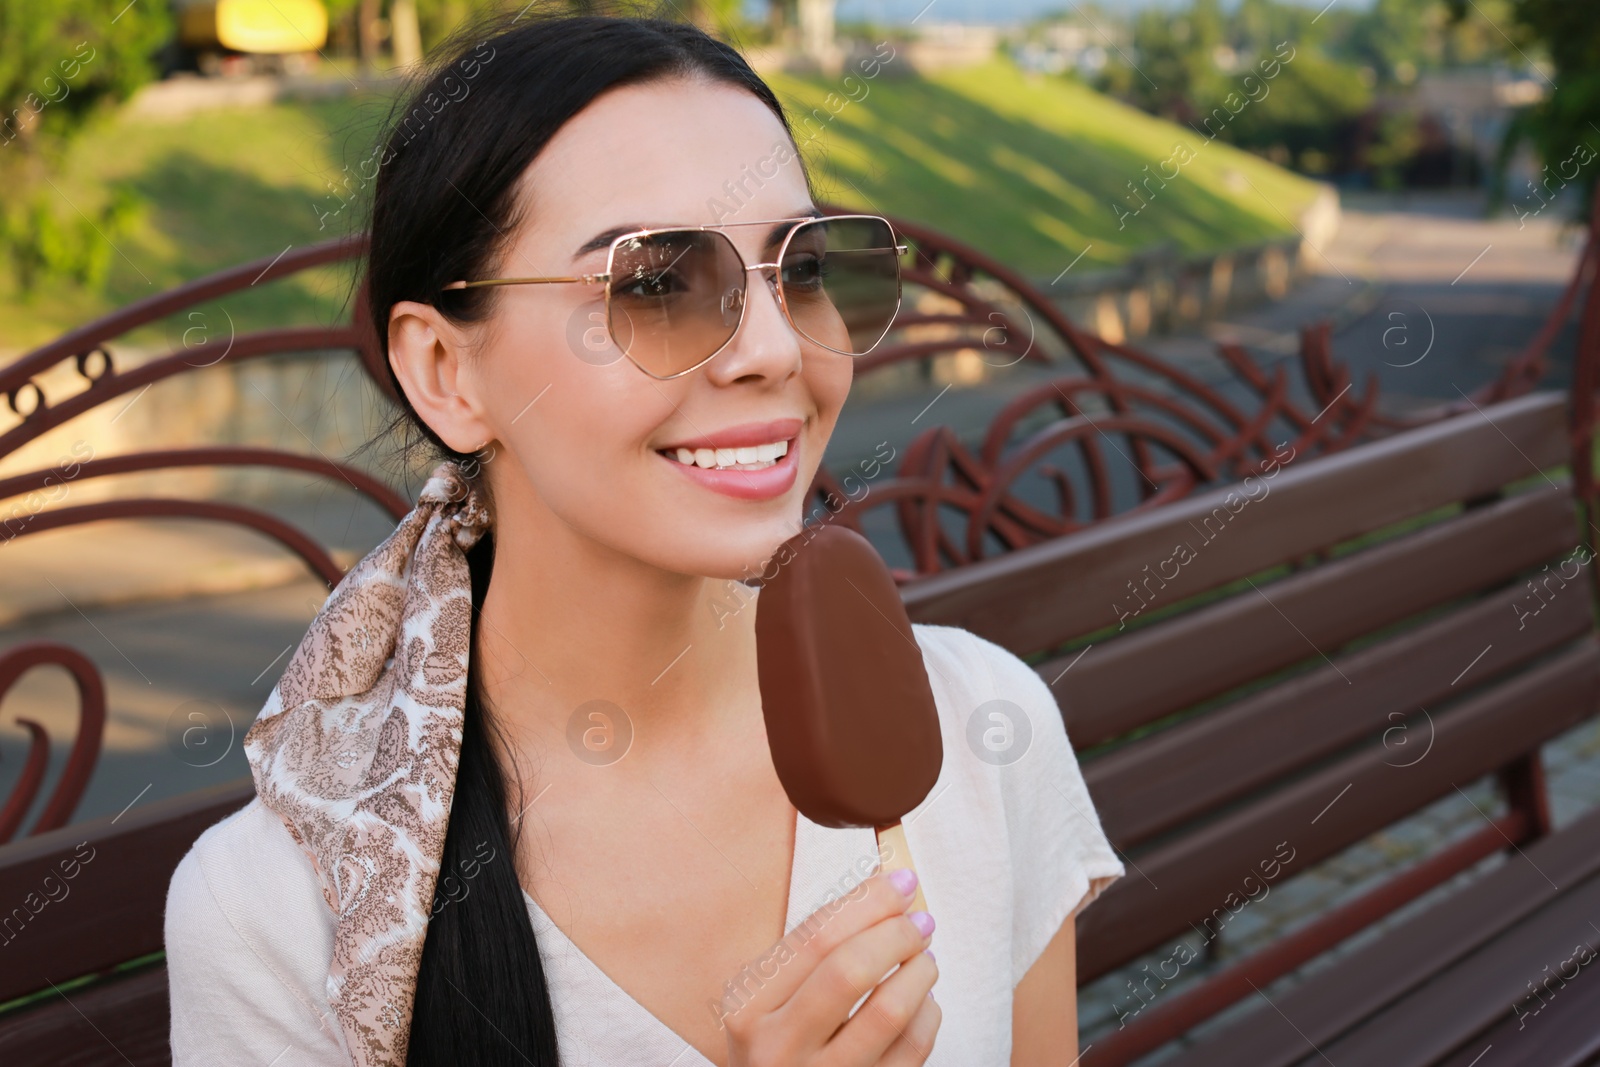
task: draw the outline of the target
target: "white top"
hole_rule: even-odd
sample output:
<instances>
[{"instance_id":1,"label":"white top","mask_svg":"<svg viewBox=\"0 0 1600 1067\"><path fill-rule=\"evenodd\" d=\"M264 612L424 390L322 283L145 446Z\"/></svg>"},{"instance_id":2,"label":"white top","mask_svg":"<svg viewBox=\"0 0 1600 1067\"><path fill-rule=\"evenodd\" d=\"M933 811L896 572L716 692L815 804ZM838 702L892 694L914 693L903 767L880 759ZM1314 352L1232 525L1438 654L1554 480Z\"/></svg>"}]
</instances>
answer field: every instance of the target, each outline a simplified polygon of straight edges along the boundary
<instances>
[{"instance_id":1,"label":"white top","mask_svg":"<svg viewBox=\"0 0 1600 1067\"><path fill-rule=\"evenodd\" d=\"M957 627L915 624L941 721L945 758L936 786L903 824L930 911L936 916L940 976L935 989L944 1017L929 1063L935 1067L1005 1067L1010 1059L1012 991L1063 923L1126 871L1101 829L1051 691L1034 671L1009 651ZM165 936L172 1005L171 1043L175 1067L244 1062L275 1067L346 1067L350 1062L324 990L335 922L309 864L277 815L257 800L204 832L175 871L168 895ZM553 1002L563 1065L639 1065L643 1067L708 1067L709 1061L613 982L560 931L530 897L528 904ZM797 822L786 928L792 929L834 895L844 895L877 863L873 830L822 828L801 815Z\"/></svg>"}]
</instances>

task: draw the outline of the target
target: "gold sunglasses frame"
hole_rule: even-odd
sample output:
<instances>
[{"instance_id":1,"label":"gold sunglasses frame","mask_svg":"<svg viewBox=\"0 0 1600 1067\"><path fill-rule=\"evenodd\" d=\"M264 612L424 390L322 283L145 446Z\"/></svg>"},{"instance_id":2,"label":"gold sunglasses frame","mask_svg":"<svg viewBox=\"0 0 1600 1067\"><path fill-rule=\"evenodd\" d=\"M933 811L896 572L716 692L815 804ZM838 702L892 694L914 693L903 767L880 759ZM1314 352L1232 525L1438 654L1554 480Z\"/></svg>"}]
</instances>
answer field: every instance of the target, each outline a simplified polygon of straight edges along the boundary
<instances>
[{"instance_id":1,"label":"gold sunglasses frame","mask_svg":"<svg viewBox=\"0 0 1600 1067\"><path fill-rule=\"evenodd\" d=\"M642 372L658 380L671 380L698 370L733 342L743 324L749 301L742 295L748 291L748 284L741 292L739 319L727 339L711 353L689 368L664 376L654 374L631 356L617 338L613 328L611 282L616 250L622 242L666 233L715 232L729 245L744 271L771 270L777 301L785 319L798 336L829 351L854 357L871 353L892 328L902 302L902 277L899 257L906 253L908 246L899 242L892 223L882 216L867 214L846 214L770 219L696 226L677 226L643 229L619 235L608 246L605 272L564 276L498 278L473 281L457 280L444 286L443 290L459 290L478 287L543 284L601 284L605 286L605 306L607 333L614 345ZM842 351L815 340L798 327L791 315L783 289L781 265L791 241L800 228L809 224L854 219L882 222L889 232L896 255L896 306L883 333L861 353ZM770 225L784 222L792 223L779 247L776 261L746 265L737 247L722 230L737 226Z\"/></svg>"}]
</instances>

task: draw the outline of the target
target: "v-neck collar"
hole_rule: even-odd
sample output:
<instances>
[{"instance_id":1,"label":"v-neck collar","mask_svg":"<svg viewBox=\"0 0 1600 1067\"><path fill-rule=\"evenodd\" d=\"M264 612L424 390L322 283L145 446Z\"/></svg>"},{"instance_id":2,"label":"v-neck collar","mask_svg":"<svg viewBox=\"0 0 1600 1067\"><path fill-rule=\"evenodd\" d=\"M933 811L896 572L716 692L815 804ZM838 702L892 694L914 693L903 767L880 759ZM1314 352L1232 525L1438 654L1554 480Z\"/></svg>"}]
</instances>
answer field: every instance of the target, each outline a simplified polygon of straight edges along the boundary
<instances>
[{"instance_id":1,"label":"v-neck collar","mask_svg":"<svg viewBox=\"0 0 1600 1067\"><path fill-rule=\"evenodd\" d=\"M652 1067L714 1067L711 1060L646 1008L597 965L548 917L534 897L522 890L555 1001L564 986L584 994L569 1001L568 1011L587 1017L603 1017L607 1045L637 1050L638 1063ZM869 828L832 829L819 826L797 811L784 928L786 934L814 912L832 889L843 895L859 880L863 856L870 865L877 863L876 834ZM562 1023L558 1016L559 1036L586 1044L583 1034L586 1028L576 1017ZM593 1049L586 1049L588 1061L598 1063Z\"/></svg>"}]
</instances>

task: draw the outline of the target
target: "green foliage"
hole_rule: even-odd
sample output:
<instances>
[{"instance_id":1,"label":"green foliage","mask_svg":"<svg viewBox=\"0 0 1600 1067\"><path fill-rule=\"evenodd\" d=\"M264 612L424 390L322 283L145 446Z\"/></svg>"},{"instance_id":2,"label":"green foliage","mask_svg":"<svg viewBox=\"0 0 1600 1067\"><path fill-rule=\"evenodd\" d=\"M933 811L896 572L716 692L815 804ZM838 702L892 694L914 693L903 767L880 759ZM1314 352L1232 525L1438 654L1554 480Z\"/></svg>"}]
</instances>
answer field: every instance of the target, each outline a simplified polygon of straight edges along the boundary
<instances>
[{"instance_id":1,"label":"green foliage","mask_svg":"<svg viewBox=\"0 0 1600 1067\"><path fill-rule=\"evenodd\" d=\"M26 295L44 278L59 277L96 289L105 280L115 251L110 243L139 216L138 198L128 189L115 190L92 217L78 212L48 180L48 171L58 163L70 142L102 111L123 100L158 73L154 55L174 30L166 4L149 2L128 5L125 0L58 0L46 5L33 0L0 0L0 138L0 184L8 191L0 215L0 251L9 259L20 290Z\"/></svg>"},{"instance_id":2,"label":"green foliage","mask_svg":"<svg viewBox=\"0 0 1600 1067\"><path fill-rule=\"evenodd\" d=\"M127 6L126 0L0 0L0 104L5 110L5 148L20 148L42 135L67 138L103 103L122 101L158 74L154 56L174 30L166 4L147 1Z\"/></svg>"},{"instance_id":3,"label":"green foliage","mask_svg":"<svg viewBox=\"0 0 1600 1067\"><path fill-rule=\"evenodd\" d=\"M463 25L477 18L492 14L517 13L528 6L528 0L416 0L417 15L424 51L431 51ZM344 7L353 11L360 0L338 0ZM572 8L577 6L577 0L569 0L564 6ZM547 9L548 0L536 5L536 9Z\"/></svg>"},{"instance_id":4,"label":"green foliage","mask_svg":"<svg viewBox=\"0 0 1600 1067\"><path fill-rule=\"evenodd\" d=\"M417 0L416 7L424 52L431 51L464 23L483 12L488 6L480 0Z\"/></svg>"},{"instance_id":5,"label":"green foliage","mask_svg":"<svg viewBox=\"0 0 1600 1067\"><path fill-rule=\"evenodd\" d=\"M115 243L133 230L145 214L145 201L126 186L116 186L93 218L62 207L61 197L49 187L26 200L12 200L0 222L0 236L10 256L21 296L30 296L43 278L68 280L95 291L105 282L116 253Z\"/></svg>"},{"instance_id":6,"label":"green foliage","mask_svg":"<svg viewBox=\"0 0 1600 1067\"><path fill-rule=\"evenodd\" d=\"M1442 0L1376 0L1367 11L1335 19L1329 33L1331 53L1372 71L1375 83L1381 89L1402 89L1414 83L1420 72L1496 63L1515 56L1495 24L1510 21L1502 0L1474 0L1479 16L1469 20L1454 20Z\"/></svg>"},{"instance_id":7,"label":"green foliage","mask_svg":"<svg viewBox=\"0 0 1600 1067\"><path fill-rule=\"evenodd\" d=\"M1587 218L1600 168L1594 161L1570 174L1571 161L1600 151L1600 5L1589 0L1504 0L1512 19L1504 28L1520 53L1543 51L1555 67L1545 98L1524 112L1508 131L1500 153L1501 174L1517 143L1524 139L1532 142L1546 166L1552 191L1572 181L1580 186L1582 214ZM1456 21L1467 20L1478 5L1470 0L1446 0Z\"/></svg>"},{"instance_id":8,"label":"green foliage","mask_svg":"<svg viewBox=\"0 0 1600 1067\"><path fill-rule=\"evenodd\" d=\"M1296 49L1291 60L1283 63L1276 77L1263 83L1264 96L1243 109L1229 127L1229 142L1249 149L1268 149L1281 144L1295 161L1311 150L1331 155L1336 149L1335 138L1340 129L1369 107L1373 97L1358 71L1308 49Z\"/></svg>"},{"instance_id":9,"label":"green foliage","mask_svg":"<svg viewBox=\"0 0 1600 1067\"><path fill-rule=\"evenodd\" d=\"M1393 191L1403 186L1402 172L1407 162L1412 159L1420 144L1420 133L1413 115L1403 112L1389 112L1382 115L1375 138L1367 150L1367 159L1373 170L1376 183L1379 188Z\"/></svg>"},{"instance_id":10,"label":"green foliage","mask_svg":"<svg viewBox=\"0 0 1600 1067\"><path fill-rule=\"evenodd\" d=\"M1231 13L1221 11L1218 0L1190 0L1187 9L1144 10L1132 20L1131 62L1115 59L1102 77L1101 87L1153 113L1192 123L1195 116L1212 115L1229 92L1238 92L1253 60L1287 41L1298 55L1273 82L1270 95L1253 102L1216 135L1221 139L1316 173L1362 165L1382 184L1395 184L1423 146L1417 116L1401 112L1381 117L1371 111L1379 96L1402 95L1424 72L1465 68L1533 69L1552 89L1544 101L1514 119L1501 153L1502 169L1520 140L1531 141L1554 170L1600 150L1600 4L1590 0L1374 0L1368 5L1304 5L1278 0L1240 0ZM1357 159L1358 120L1377 123ZM1585 203L1595 183L1598 165L1584 173ZM1546 56L1556 67L1552 78L1534 64Z\"/></svg>"},{"instance_id":11,"label":"green foliage","mask_svg":"<svg viewBox=\"0 0 1600 1067\"><path fill-rule=\"evenodd\" d=\"M1231 13L1224 13L1217 0L1196 0L1183 12L1147 8L1134 20L1132 68L1119 62L1109 66L1102 86L1146 110L1203 129L1209 136L1286 161L1303 159L1309 154L1325 160L1337 152L1341 133L1371 104L1372 92L1358 68L1327 55L1323 48L1326 26L1318 23L1316 10L1267 0L1242 0Z\"/></svg>"},{"instance_id":12,"label":"green foliage","mask_svg":"<svg viewBox=\"0 0 1600 1067\"><path fill-rule=\"evenodd\" d=\"M49 175L60 192L45 185L64 226L83 221L67 200L100 225L107 204L124 188L143 207L107 235L110 268L96 289L64 276L38 278L32 294L21 293L9 255L0 264L0 352L34 346L104 313L211 272L329 239L354 227L348 211L319 230L319 213L335 205L327 183L339 181L370 151L373 135L389 111L389 95L371 92L328 100L293 101L259 107L206 109L175 119L118 113L85 129ZM283 325L326 323L348 313L349 283L343 268L322 268L273 285L262 284L227 298L226 307L240 331ZM136 347L169 347L177 342L160 324L129 338Z\"/></svg>"}]
</instances>

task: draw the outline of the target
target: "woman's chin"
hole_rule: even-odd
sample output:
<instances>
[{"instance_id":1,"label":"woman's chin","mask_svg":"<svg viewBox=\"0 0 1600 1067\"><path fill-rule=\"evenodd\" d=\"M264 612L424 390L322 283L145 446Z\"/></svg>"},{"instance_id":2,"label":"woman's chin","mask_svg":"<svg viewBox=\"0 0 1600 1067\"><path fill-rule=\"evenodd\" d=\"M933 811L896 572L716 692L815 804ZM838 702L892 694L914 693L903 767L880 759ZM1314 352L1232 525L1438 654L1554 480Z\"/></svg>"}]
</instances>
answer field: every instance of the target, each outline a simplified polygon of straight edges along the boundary
<instances>
[{"instance_id":1,"label":"woman's chin","mask_svg":"<svg viewBox=\"0 0 1600 1067\"><path fill-rule=\"evenodd\" d=\"M686 553L679 560L680 565L668 568L680 573L691 574L715 580L729 580L750 583L759 582L764 569L769 568L781 545L796 532L796 528L774 525L767 529L750 531L751 536L734 541L722 537L716 546L700 546L698 550Z\"/></svg>"}]
</instances>

